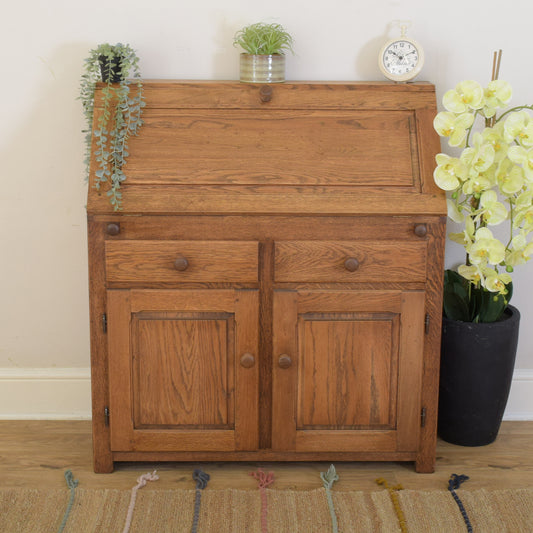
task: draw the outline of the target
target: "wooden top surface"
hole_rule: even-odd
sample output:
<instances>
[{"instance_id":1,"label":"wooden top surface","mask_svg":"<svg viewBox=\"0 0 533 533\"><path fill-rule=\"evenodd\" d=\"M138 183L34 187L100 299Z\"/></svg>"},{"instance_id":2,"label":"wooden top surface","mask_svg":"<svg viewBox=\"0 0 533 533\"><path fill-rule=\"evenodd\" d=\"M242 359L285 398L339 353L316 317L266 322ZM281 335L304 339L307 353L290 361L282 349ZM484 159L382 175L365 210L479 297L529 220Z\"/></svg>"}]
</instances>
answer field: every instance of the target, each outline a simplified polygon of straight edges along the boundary
<instances>
[{"instance_id":1,"label":"wooden top surface","mask_svg":"<svg viewBox=\"0 0 533 533\"><path fill-rule=\"evenodd\" d=\"M267 107L277 109L281 108L298 109L304 108L373 109L414 109L435 106L435 85L426 82L406 83L381 82L321 81L291 81L273 84L253 84L234 81L168 80L143 80L146 103L146 109L197 108L264 108L265 104L258 97L260 90L268 86L272 91L272 97ZM98 84L96 94L96 107L100 105L101 89L104 84ZM132 91L136 82L132 79Z\"/></svg>"},{"instance_id":2,"label":"wooden top surface","mask_svg":"<svg viewBox=\"0 0 533 533\"><path fill-rule=\"evenodd\" d=\"M397 214L421 214L444 215L446 211L444 195L433 183L434 156L440 151L440 141L432 126L436 110L434 86L428 83L398 84L386 82L290 82L268 85L221 81L150 80L143 82L146 103L140 135L130 140L130 156L124 169L127 179L123 188L123 214L236 214ZM100 193L89 187L88 212L92 214L113 213L104 192ZM99 112L101 91L96 92L95 119Z\"/></svg>"}]
</instances>

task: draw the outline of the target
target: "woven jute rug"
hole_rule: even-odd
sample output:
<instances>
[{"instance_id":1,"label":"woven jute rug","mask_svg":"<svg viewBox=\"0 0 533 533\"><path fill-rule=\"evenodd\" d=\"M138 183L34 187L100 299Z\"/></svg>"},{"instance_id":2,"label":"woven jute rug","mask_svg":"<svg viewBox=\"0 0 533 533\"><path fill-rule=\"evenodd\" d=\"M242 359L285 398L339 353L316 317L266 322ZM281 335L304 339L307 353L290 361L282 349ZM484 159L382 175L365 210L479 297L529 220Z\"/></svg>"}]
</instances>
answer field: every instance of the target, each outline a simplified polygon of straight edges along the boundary
<instances>
[{"instance_id":1,"label":"woven jute rug","mask_svg":"<svg viewBox=\"0 0 533 533\"><path fill-rule=\"evenodd\" d=\"M167 533L175 532L236 533L283 533L371 532L454 533L468 531L462 512L449 491L425 491L399 490L392 496L390 491L385 489L372 492L344 492L323 488L299 491L266 489L258 490L202 490L200 499L198 490L157 490L153 484L138 492L133 507L131 503L132 492L127 490L96 490L92 489L58 490L8 489L0 490L0 532L5 533L47 533L54 532L77 533L93 532L112 533ZM515 490L457 490L473 531L483 533L533 533L533 489ZM128 509L132 509L131 520L127 525Z\"/></svg>"}]
</instances>

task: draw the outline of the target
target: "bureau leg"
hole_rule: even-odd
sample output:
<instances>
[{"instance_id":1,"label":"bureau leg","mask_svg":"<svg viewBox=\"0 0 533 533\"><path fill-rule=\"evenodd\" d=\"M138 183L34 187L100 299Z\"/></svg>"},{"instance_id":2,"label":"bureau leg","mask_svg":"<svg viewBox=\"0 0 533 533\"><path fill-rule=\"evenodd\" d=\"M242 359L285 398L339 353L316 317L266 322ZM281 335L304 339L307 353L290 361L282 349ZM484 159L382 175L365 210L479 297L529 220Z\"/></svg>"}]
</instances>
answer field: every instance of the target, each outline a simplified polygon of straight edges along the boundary
<instances>
[{"instance_id":1,"label":"bureau leg","mask_svg":"<svg viewBox=\"0 0 533 533\"><path fill-rule=\"evenodd\" d=\"M425 455L419 454L415 462L415 471L418 473L434 473L435 469L435 455L431 454Z\"/></svg>"},{"instance_id":2,"label":"bureau leg","mask_svg":"<svg viewBox=\"0 0 533 533\"><path fill-rule=\"evenodd\" d=\"M110 449L109 440L109 428L101 423L99 424L94 417L94 412L93 415L93 469L95 473L111 473L114 469L113 455Z\"/></svg>"},{"instance_id":3,"label":"bureau leg","mask_svg":"<svg viewBox=\"0 0 533 533\"><path fill-rule=\"evenodd\" d=\"M114 470L114 462L111 454L104 456L93 457L93 469L95 473L112 473Z\"/></svg>"}]
</instances>

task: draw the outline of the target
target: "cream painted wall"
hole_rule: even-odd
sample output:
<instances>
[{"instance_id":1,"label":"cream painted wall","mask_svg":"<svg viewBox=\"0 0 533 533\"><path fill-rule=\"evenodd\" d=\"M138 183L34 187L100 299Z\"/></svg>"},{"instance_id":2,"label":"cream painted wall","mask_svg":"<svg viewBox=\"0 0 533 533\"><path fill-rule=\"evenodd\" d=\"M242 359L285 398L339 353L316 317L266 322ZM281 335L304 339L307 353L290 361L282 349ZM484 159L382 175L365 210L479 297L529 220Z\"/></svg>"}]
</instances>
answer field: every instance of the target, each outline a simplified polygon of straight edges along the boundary
<instances>
[{"instance_id":1,"label":"cream painted wall","mask_svg":"<svg viewBox=\"0 0 533 533\"><path fill-rule=\"evenodd\" d=\"M139 52L144 78L238 79L238 50L231 45L234 32L245 24L262 20L281 22L294 35L296 55L287 59L287 77L296 80L382 80L375 58L383 41L397 33L390 29L394 19L412 19L410 34L426 48L426 64L420 78L436 83L439 95L463 79L472 78L484 83L489 80L493 50L501 47L504 51L500 77L514 85L516 103L533 102L529 28L533 17L532 0L512 0L504 4L496 0L448 0L439 4L425 0L375 0L371 3L353 0L305 1L198 0L191 2L160 0L93 0L88 3L75 0L25 0L4 8L1 27L0 170L2 189L0 193L0 368L88 368L89 360L88 306L85 213L86 184L83 179L83 122L80 104L76 100L83 61L89 49L102 42L127 42ZM533 368L533 261L516 272L514 304L523 312L517 367L529 371ZM461 259L462 250L450 246L447 251L448 266Z\"/></svg>"}]
</instances>

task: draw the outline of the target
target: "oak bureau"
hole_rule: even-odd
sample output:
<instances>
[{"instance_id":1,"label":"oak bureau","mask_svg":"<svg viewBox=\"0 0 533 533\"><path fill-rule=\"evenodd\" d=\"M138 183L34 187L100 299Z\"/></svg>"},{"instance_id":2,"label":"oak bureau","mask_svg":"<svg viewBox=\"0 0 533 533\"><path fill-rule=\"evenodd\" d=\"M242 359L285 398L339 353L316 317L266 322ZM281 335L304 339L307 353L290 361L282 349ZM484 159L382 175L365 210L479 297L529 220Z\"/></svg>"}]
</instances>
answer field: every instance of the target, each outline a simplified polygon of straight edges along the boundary
<instances>
[{"instance_id":1,"label":"oak bureau","mask_svg":"<svg viewBox=\"0 0 533 533\"><path fill-rule=\"evenodd\" d=\"M274 461L327 460L414 461L418 472L434 470L446 205L444 195L433 183L434 155L440 151L439 139L431 124L436 111L434 86L427 83L402 84L370 82L289 82L277 85L249 85L236 82L156 80L145 82L145 125L130 143L122 210L114 213L105 193L89 186L88 219L94 450L94 471L111 472L115 461ZM95 117L99 111L99 94L96 90Z\"/></svg>"}]
</instances>

